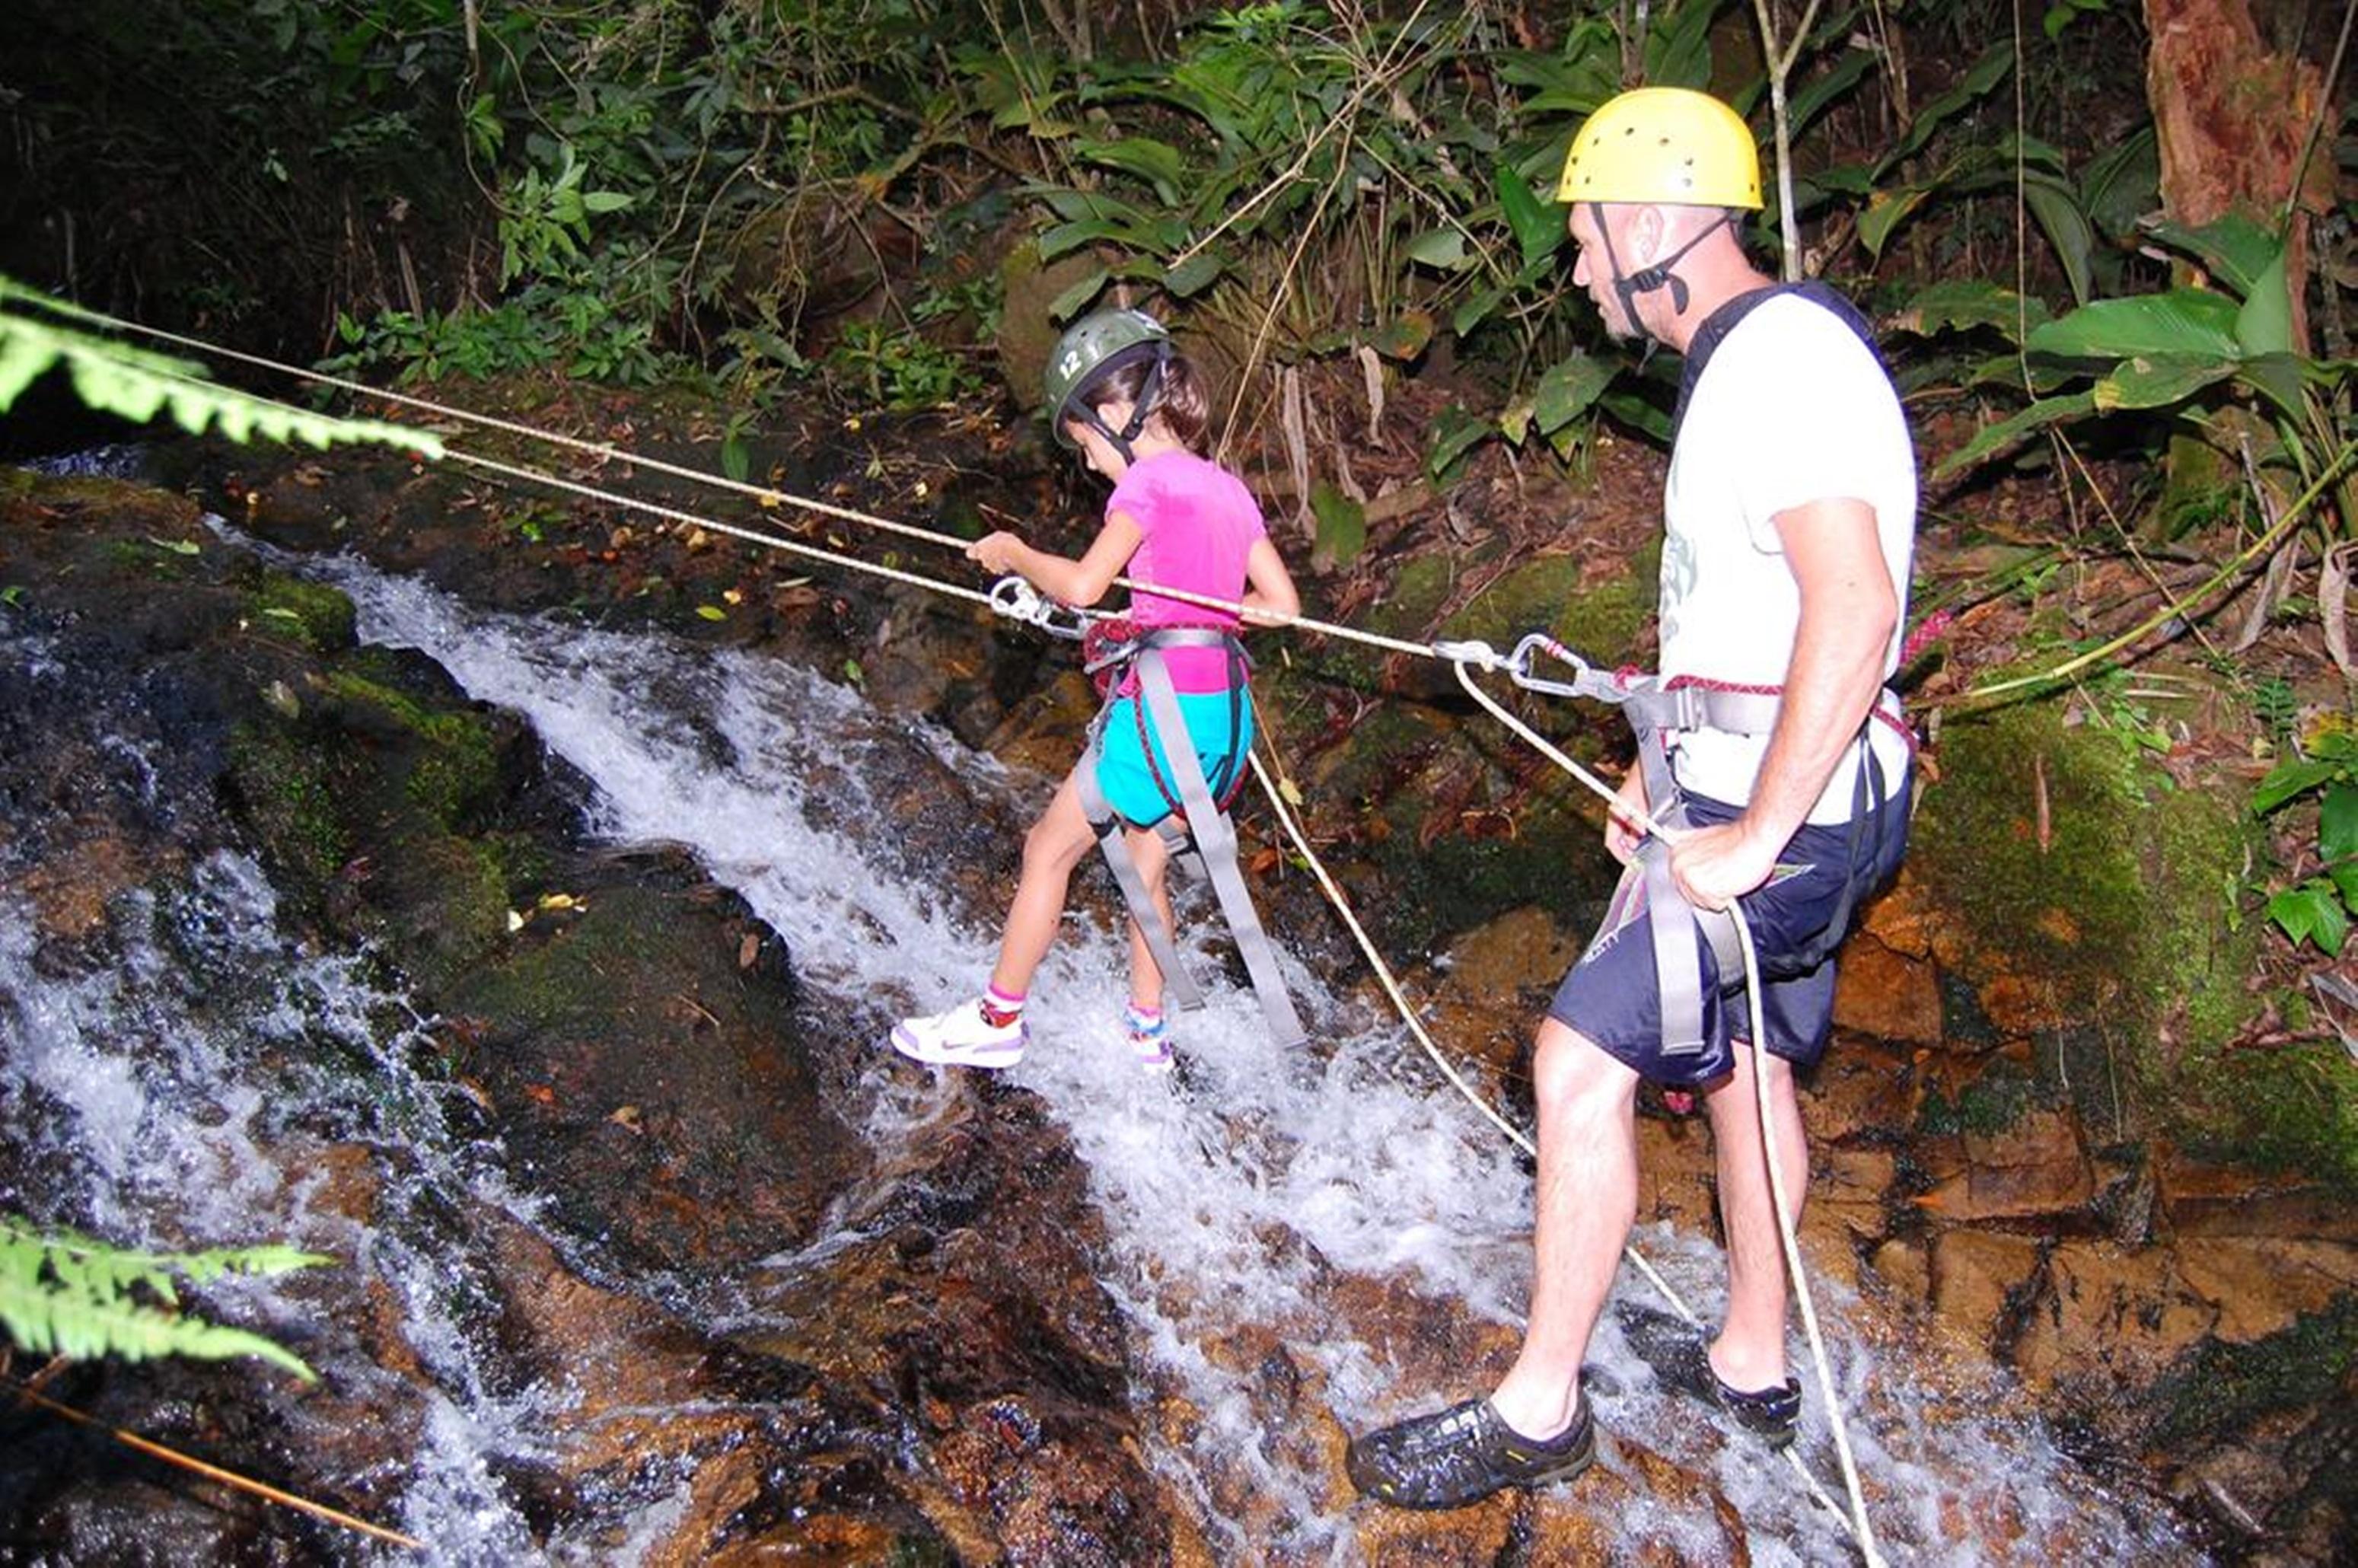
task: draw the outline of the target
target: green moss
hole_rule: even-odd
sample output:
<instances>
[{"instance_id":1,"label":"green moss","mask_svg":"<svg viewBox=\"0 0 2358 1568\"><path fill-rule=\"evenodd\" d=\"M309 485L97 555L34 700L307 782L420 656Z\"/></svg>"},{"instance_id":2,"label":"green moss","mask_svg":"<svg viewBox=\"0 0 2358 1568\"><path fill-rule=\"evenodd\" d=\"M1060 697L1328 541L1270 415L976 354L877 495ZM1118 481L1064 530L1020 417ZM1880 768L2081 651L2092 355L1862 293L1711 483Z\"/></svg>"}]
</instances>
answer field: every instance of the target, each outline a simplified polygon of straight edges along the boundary
<instances>
[{"instance_id":1,"label":"green moss","mask_svg":"<svg viewBox=\"0 0 2358 1568\"><path fill-rule=\"evenodd\" d=\"M229 758L230 779L258 838L303 899L314 898L350 857L350 840L336 810L336 798L322 757L287 732L258 724L241 725L232 736Z\"/></svg>"},{"instance_id":2,"label":"green moss","mask_svg":"<svg viewBox=\"0 0 2358 1568\"><path fill-rule=\"evenodd\" d=\"M2358 1299L2345 1294L2325 1312L2304 1316L2280 1332L2244 1346L2206 1341L2173 1379L2156 1442L2165 1444L2239 1431L2264 1417L2281 1411L2299 1411L2336 1398L2341 1383L2358 1361Z\"/></svg>"},{"instance_id":3,"label":"green moss","mask_svg":"<svg viewBox=\"0 0 2358 1568\"><path fill-rule=\"evenodd\" d=\"M1585 657L1606 666L1620 664L1635 645L1656 604L1659 540L1633 559L1627 573L1585 586L1581 563L1570 556L1541 557L1508 571L1451 616L1440 634L1444 638L1485 640L1504 653L1531 633L1543 631Z\"/></svg>"},{"instance_id":4,"label":"green moss","mask_svg":"<svg viewBox=\"0 0 2358 1568\"><path fill-rule=\"evenodd\" d=\"M350 599L339 590L265 568L251 587L251 620L257 625L291 636L313 651L335 652L353 646L355 639L355 610Z\"/></svg>"},{"instance_id":5,"label":"green moss","mask_svg":"<svg viewBox=\"0 0 2358 1568\"><path fill-rule=\"evenodd\" d=\"M2230 1051L2210 1046L2189 1053L2181 1067L2181 1141L2190 1149L2212 1157L2304 1173L2358 1193L2358 1078L2341 1045L2310 1043L2281 1048Z\"/></svg>"},{"instance_id":6,"label":"green moss","mask_svg":"<svg viewBox=\"0 0 2358 1568\"><path fill-rule=\"evenodd\" d=\"M2093 724L2066 728L2060 702L2029 702L1951 720L1942 735L1939 782L1925 791L1916 823L1910 862L1939 900L1963 918L1977 948L1999 968L2042 981L2056 1010L2102 1028L2148 1121L2178 1128L2223 1100L2200 1073L2250 1015L2254 1004L2242 981L2253 965L2257 931L2235 919L2231 892L2252 838L2245 802L2228 792L2177 787L2122 730ZM2039 801L2043 779L2047 843L2040 844Z\"/></svg>"},{"instance_id":7,"label":"green moss","mask_svg":"<svg viewBox=\"0 0 2358 1568\"><path fill-rule=\"evenodd\" d=\"M346 668L328 676L324 690L331 699L372 712L378 723L409 734L421 742L404 785L408 799L439 825L454 826L491 792L498 777L498 747L488 720L471 712L433 711L393 686Z\"/></svg>"},{"instance_id":8,"label":"green moss","mask_svg":"<svg viewBox=\"0 0 2358 1568\"><path fill-rule=\"evenodd\" d=\"M1927 1091L1918 1113L1917 1130L1927 1136L1969 1135L1993 1137L2017 1124L2033 1108L2052 1103L2054 1097L2028 1066L2008 1057L1994 1057L1985 1065L1979 1076L1959 1087L1953 1098L1937 1087Z\"/></svg>"},{"instance_id":9,"label":"green moss","mask_svg":"<svg viewBox=\"0 0 2358 1568\"><path fill-rule=\"evenodd\" d=\"M509 886L499 858L485 844L432 832L405 836L389 848L379 867L377 896L398 914L398 948L429 992L450 984L485 960L505 936Z\"/></svg>"}]
</instances>

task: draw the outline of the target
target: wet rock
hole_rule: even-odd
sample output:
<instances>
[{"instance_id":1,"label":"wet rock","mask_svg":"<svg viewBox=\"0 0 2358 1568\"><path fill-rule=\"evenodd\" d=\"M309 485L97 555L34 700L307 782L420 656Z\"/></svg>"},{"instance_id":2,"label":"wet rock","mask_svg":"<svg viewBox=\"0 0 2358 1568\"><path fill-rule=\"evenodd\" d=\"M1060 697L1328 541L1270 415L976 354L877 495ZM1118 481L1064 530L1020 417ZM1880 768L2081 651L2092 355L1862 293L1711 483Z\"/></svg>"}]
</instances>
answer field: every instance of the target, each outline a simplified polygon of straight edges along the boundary
<instances>
[{"instance_id":1,"label":"wet rock","mask_svg":"<svg viewBox=\"0 0 2358 1568\"><path fill-rule=\"evenodd\" d=\"M1931 1303L1938 1316L1973 1342L1996 1345L2011 1342L2019 1316L2028 1309L2042 1259L2043 1246L2034 1239L1991 1231L1958 1229L1941 1233L1931 1249Z\"/></svg>"},{"instance_id":2,"label":"wet rock","mask_svg":"<svg viewBox=\"0 0 2358 1568\"><path fill-rule=\"evenodd\" d=\"M1963 1138L1966 1170L1944 1181L1917 1201L1923 1206L1949 1221L1963 1223L2076 1213L2094 1195L2093 1172L2080 1144L2077 1119L2061 1112L2034 1109L2009 1127L1990 1133L1968 1130Z\"/></svg>"},{"instance_id":3,"label":"wet rock","mask_svg":"<svg viewBox=\"0 0 2358 1568\"><path fill-rule=\"evenodd\" d=\"M2108 1240L2063 1241L2052 1247L2048 1259L2049 1287L2025 1325L2015 1362L2034 1389L2060 1388L2102 1400L2110 1390L2148 1387L2161 1372L2215 1327L2219 1315L2214 1306L2187 1287L2168 1248L2124 1249Z\"/></svg>"},{"instance_id":4,"label":"wet rock","mask_svg":"<svg viewBox=\"0 0 2358 1568\"><path fill-rule=\"evenodd\" d=\"M1934 968L1887 946L1871 935L1860 933L1844 945L1839 957L1834 1016L1835 1025L1887 1041L1911 1045L1935 1046L1942 1041L1942 1008Z\"/></svg>"}]
</instances>

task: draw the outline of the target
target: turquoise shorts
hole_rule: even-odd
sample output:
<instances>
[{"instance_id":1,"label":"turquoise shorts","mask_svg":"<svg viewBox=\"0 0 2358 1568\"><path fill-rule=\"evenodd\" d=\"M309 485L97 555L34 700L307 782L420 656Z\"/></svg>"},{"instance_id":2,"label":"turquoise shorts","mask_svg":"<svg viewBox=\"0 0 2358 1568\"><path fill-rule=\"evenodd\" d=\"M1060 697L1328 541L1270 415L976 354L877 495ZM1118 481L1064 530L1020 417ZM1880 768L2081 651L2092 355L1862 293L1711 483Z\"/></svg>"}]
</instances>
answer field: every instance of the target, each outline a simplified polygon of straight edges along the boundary
<instances>
[{"instance_id":1,"label":"turquoise shorts","mask_svg":"<svg viewBox=\"0 0 2358 1568\"><path fill-rule=\"evenodd\" d=\"M1136 827L1152 827L1172 812L1173 806L1151 771L1141 743L1138 697L1119 697L1101 713L1089 759L1098 788L1113 809ZM1203 771L1216 800L1246 765L1245 755L1254 737L1250 702L1224 692L1177 695L1177 700ZM1152 763L1174 797L1179 793L1177 784L1157 737Z\"/></svg>"}]
</instances>

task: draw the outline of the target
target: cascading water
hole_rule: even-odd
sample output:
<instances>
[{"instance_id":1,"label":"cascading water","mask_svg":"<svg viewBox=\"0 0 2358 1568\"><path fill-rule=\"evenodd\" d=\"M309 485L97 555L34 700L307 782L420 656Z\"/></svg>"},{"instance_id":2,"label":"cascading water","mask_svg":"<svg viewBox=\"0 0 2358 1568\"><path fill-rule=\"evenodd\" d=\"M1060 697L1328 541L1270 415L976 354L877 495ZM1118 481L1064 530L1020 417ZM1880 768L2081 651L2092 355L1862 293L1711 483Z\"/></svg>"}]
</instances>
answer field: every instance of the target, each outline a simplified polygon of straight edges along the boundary
<instances>
[{"instance_id":1,"label":"cascading water","mask_svg":"<svg viewBox=\"0 0 2358 1568\"><path fill-rule=\"evenodd\" d=\"M516 1378L471 1305L495 1263L488 1229L538 1222L542 1203L479 1130L463 1091L412 1066L418 1020L354 957L309 954L278 927L270 890L250 858L225 849L197 868L176 900L114 911L112 961L62 976L40 971L23 912L0 919L0 1083L32 1111L74 1193L59 1209L124 1240L178 1246L279 1238L337 1253L391 1293L429 1373L396 1513L440 1562L636 1561L687 1495L582 1503L589 1518L535 1527L501 1477L544 1456L572 1395L563 1385ZM1286 1346L1309 1391L1348 1431L1475 1392L1479 1368L1452 1387L1424 1387L1390 1354L1374 1303L1446 1300L1487 1323L1512 1324L1528 1283L1529 1178L1509 1146L1433 1076L1395 1028L1336 998L1325 979L1288 962L1321 1044L1288 1054L1271 1047L1250 997L1215 980L1206 1010L1176 1021L1185 1068L1176 1078L1141 1076L1114 1034L1125 955L1112 933L1074 920L1036 984L1031 1052L1011 1077L1048 1107L1083 1162L1109 1240L1107 1278L1148 1379L1192 1412L1185 1422L1142 1424L1154 1469L1176 1487L1224 1562L1353 1562L1364 1555L1362 1509L1333 1506L1330 1468L1264 1387L1254 1346ZM881 715L853 690L768 659L474 611L434 590L344 561L321 568L356 601L364 639L430 654L474 697L515 711L593 784L593 830L615 841L679 840L787 941L811 1004L877 1020L968 995L990 965L991 912L952 908L867 783L894 757L928 752L1017 812L1042 791L936 730ZM1933 1366L1872 1351L1873 1311L1820 1285L1879 1532L1894 1558L1939 1563L2115 1559L2125 1550L2188 1554L2164 1526L2099 1493L2032 1423L1989 1413L1999 1400L1942 1390ZM1637 1456L1609 1435L1629 1433L1733 1504L1757 1562L1847 1562L1844 1530L1774 1464L1662 1396L1607 1322L1592 1354L1603 1468L1637 1498L1608 1527L1621 1552L1705 1555L1725 1538L1712 1504L1657 1498ZM741 1278L662 1281L670 1306L750 1343L792 1311L797 1271L852 1234L855 1204L832 1231ZM925 1137L958 1086L879 1049L845 1084L843 1115L880 1148ZM287 1331L333 1381L378 1376L356 1334L310 1323L301 1279L241 1288L257 1325ZM301 1166L307 1139L374 1144L387 1172L365 1225ZM1698 1241L1650 1228L1638 1244L1708 1313L1716 1259ZM1547 1498L1539 1525L1582 1517L1583 1486ZM1823 1451L1825 1417L1812 1400L1803 1446ZM1195 970L1217 972L1199 917Z\"/></svg>"},{"instance_id":2,"label":"cascading water","mask_svg":"<svg viewBox=\"0 0 2358 1568\"><path fill-rule=\"evenodd\" d=\"M1288 980L1311 997L1325 1050L1287 1054L1271 1047L1250 996L1216 983L1206 1011L1179 1019L1184 1084L1140 1076L1111 1032L1122 1000L1123 950L1109 932L1070 923L1034 988L1033 1046L1012 1076L1045 1099L1074 1140L1115 1238L1122 1271L1108 1281L1157 1369L1204 1413L1189 1442L1154 1458L1207 1503L1241 1491L1262 1500L1259 1539L1213 1512L1206 1522L1232 1553L1352 1558L1352 1516L1326 1510L1325 1480L1271 1444L1248 1378L1205 1349L1250 1328L1273 1333L1320 1369L1334 1412L1348 1430L1474 1390L1411 1389L1340 1307L1336 1272L1395 1280L1512 1323L1528 1279L1529 1182L1509 1145L1428 1073L1395 1027L1354 1015L1293 964ZM990 932L958 921L890 850L890 822L862 789L863 762L883 747L956 748L945 735L884 721L851 690L760 658L471 612L431 590L343 564L335 578L358 604L364 638L427 651L475 697L518 711L600 790L598 830L621 839L680 838L790 940L803 978L849 1005L932 1010L970 993L990 963ZM1987 1544L1952 1537L1961 1520L2008 1521L2046 1554L2076 1536L2105 1557L2145 1532L2094 1497L2034 1426L1966 1413L1841 1333L1854 1300L1831 1307L1847 1397L1866 1412L1855 1433L1891 1547L1919 1561L1985 1561ZM1841 1526L1803 1497L1790 1473L1669 1407L1608 1325L1594 1352L1604 1427L1660 1433L1664 1453L1710 1473L1740 1508L1761 1560L1844 1561L1850 1550ZM939 1087L881 1049L862 1085L876 1097L872 1129L924 1118ZM1716 1258L1697 1241L1656 1231L1639 1239L1678 1285L1708 1306ZM1702 1529L1665 1509L1639 1509L1622 1522L1628 1545ZM957 754L955 763L1029 802L1039 782L1005 779L987 758ZM1804 1442L1823 1448L1823 1412L1812 1410Z\"/></svg>"}]
</instances>

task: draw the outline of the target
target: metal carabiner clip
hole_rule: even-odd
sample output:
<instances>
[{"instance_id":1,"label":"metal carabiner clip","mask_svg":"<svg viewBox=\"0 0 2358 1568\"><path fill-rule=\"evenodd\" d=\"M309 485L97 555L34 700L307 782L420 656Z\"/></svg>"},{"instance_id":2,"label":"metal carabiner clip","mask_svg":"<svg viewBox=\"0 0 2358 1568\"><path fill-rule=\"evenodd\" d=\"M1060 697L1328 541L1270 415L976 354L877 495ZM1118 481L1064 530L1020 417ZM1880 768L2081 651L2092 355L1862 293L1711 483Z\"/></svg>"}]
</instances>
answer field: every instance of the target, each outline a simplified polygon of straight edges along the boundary
<instances>
[{"instance_id":1,"label":"metal carabiner clip","mask_svg":"<svg viewBox=\"0 0 2358 1568\"><path fill-rule=\"evenodd\" d=\"M1029 623L1036 623L1042 606L1041 597L1028 580L1021 576L1011 574L995 580L988 595L990 607L999 614Z\"/></svg>"},{"instance_id":2,"label":"metal carabiner clip","mask_svg":"<svg viewBox=\"0 0 2358 1568\"><path fill-rule=\"evenodd\" d=\"M1544 633L1532 633L1522 638L1506 662L1506 668L1516 684L1525 689L1547 695L1574 697L1605 696L1600 692L1592 665ZM1532 674L1533 657L1542 653L1570 665L1574 673L1571 681L1550 680Z\"/></svg>"},{"instance_id":3,"label":"metal carabiner clip","mask_svg":"<svg viewBox=\"0 0 2358 1568\"><path fill-rule=\"evenodd\" d=\"M1043 596L1025 578L1011 573L994 581L988 600L996 612L1037 627L1056 637L1077 641L1084 637L1089 620L1083 612Z\"/></svg>"}]
</instances>

